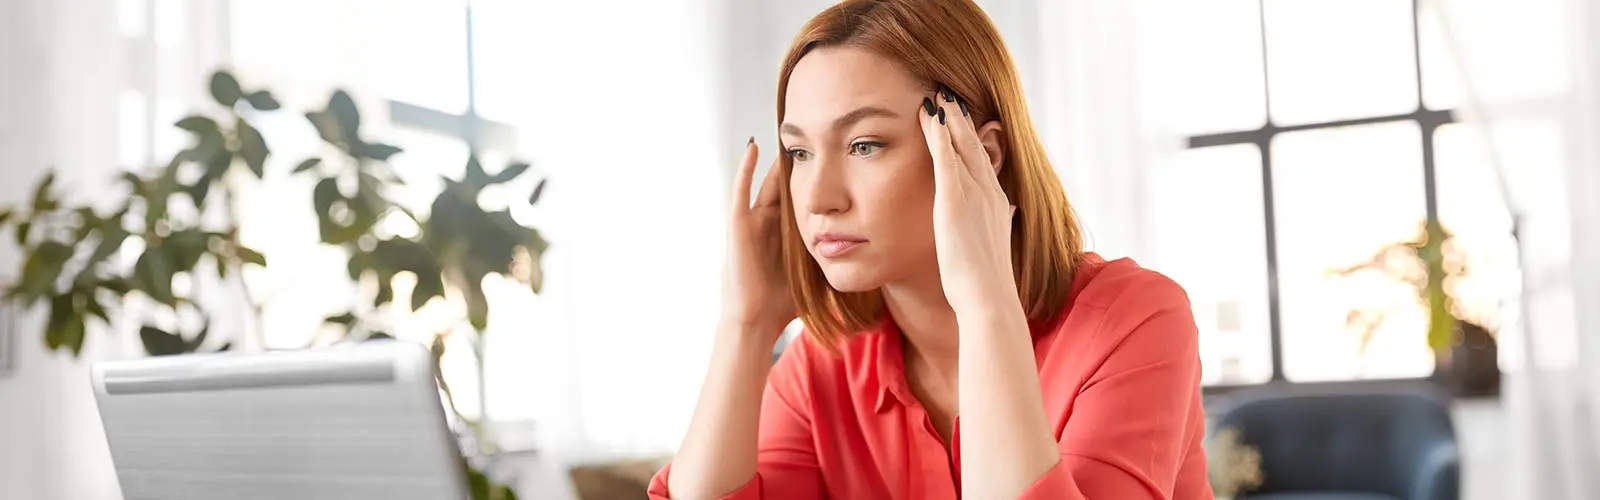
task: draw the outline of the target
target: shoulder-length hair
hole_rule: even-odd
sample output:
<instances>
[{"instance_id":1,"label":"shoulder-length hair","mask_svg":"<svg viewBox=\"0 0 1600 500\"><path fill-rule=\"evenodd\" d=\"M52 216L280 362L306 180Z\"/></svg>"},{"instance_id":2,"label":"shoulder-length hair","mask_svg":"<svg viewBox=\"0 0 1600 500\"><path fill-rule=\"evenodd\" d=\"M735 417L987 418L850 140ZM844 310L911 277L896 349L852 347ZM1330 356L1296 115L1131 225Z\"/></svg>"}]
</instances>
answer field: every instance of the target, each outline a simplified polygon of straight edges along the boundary
<instances>
[{"instance_id":1,"label":"shoulder-length hair","mask_svg":"<svg viewBox=\"0 0 1600 500\"><path fill-rule=\"evenodd\" d=\"M777 116L780 125L785 117L784 98L792 72L800 60L814 48L842 46L861 48L898 61L914 76L924 81L931 91L940 82L967 100L975 124L999 120L1005 157L998 179L1010 202L1017 207L1011 234L1014 279L1029 322L1049 321L1065 306L1075 267L1083 252L1080 228L1031 121L1015 66L996 28L984 12L970 0L846 0L813 17L799 32L784 58L778 83ZM886 313L880 291L845 293L832 289L814 258L808 254L796 223L788 182L783 182L781 194L783 224L782 247L790 289L807 332L824 345L877 325ZM787 157L778 166L785 177L792 171Z\"/></svg>"}]
</instances>

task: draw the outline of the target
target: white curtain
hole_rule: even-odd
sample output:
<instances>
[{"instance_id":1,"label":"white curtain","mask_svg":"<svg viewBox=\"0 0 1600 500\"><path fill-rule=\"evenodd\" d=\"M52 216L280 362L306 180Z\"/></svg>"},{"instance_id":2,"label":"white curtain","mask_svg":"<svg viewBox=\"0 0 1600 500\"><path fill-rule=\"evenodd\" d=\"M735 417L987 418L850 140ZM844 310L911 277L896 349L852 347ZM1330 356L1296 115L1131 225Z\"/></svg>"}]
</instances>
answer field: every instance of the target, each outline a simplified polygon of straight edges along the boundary
<instances>
[{"instance_id":1,"label":"white curtain","mask_svg":"<svg viewBox=\"0 0 1600 500\"><path fill-rule=\"evenodd\" d=\"M1600 497L1600 485L1593 473L1599 465L1600 390L1600 308L1600 240L1600 174L1595 137L1600 133L1600 53L1593 49L1600 40L1600 10L1581 0L1493 1L1430 0L1423 11L1434 13L1461 80L1464 121L1506 192L1505 202L1518 218L1523 284L1520 312L1501 337L1502 363L1507 372L1503 400L1507 452L1502 459L1507 481L1498 486L1507 497L1581 499Z\"/></svg>"},{"instance_id":2,"label":"white curtain","mask_svg":"<svg viewBox=\"0 0 1600 500\"><path fill-rule=\"evenodd\" d=\"M204 74L226 58L224 4L217 2L189 2L177 0L13 0L0 3L0 180L0 205L25 203L34 183L47 168L58 171L57 189L73 203L94 203L98 196L123 188L113 182L118 170L142 167L182 146L187 136L171 126L179 117L206 104ZM0 329L11 329L13 372L0 378L0 454L0 498L113 500L121 498L88 380L89 361L125 358L142 354L133 323L119 318L110 332L91 327L80 360L46 350L40 334L44 321L40 310L1 319ZM0 249L0 279L15 279L22 262L7 233Z\"/></svg>"}]
</instances>

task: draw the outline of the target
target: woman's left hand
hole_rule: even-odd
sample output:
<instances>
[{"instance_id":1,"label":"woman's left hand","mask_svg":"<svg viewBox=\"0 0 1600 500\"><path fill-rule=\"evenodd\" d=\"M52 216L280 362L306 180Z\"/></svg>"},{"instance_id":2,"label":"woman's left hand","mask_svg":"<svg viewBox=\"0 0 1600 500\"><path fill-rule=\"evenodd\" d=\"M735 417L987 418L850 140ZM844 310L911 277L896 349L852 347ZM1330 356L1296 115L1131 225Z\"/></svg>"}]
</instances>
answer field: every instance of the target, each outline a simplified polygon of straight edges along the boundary
<instances>
[{"instance_id":1,"label":"woman's left hand","mask_svg":"<svg viewBox=\"0 0 1600 500\"><path fill-rule=\"evenodd\" d=\"M934 236L941 282L947 299L959 318L963 313L989 310L993 300L1003 298L1016 302L1017 292L1013 274L1011 251L1011 220L1015 207L1010 204L997 179L999 165L991 160L980 139L976 127L953 92L940 85L940 92L924 102L923 129L934 166L935 194L933 209Z\"/></svg>"}]
</instances>

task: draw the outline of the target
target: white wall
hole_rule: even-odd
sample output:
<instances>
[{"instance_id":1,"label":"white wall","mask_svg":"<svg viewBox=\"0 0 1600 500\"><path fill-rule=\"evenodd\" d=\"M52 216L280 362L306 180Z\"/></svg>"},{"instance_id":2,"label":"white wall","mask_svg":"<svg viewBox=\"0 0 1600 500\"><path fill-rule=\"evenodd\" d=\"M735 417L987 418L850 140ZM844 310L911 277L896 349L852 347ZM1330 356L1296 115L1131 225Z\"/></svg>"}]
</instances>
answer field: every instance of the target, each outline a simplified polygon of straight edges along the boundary
<instances>
[{"instance_id":1,"label":"white wall","mask_svg":"<svg viewBox=\"0 0 1600 500\"><path fill-rule=\"evenodd\" d=\"M115 109L115 86L123 82L118 67L115 21L108 2L96 0L37 1L25 0L0 3L0 36L7 66L3 109L9 112L0 128L0 204L14 204L26 199L33 182L49 166L64 174L58 185L92 190L115 164L113 121L106 119L107 110ZM41 316L36 310L18 320L13 343L16 372L0 381L0 460L0 499L97 499L118 498L104 439L91 395L84 365L43 349ZM90 331L85 357L92 359L119 351L122 342L99 331ZM0 248L0 272L13 277L21 267L8 231Z\"/></svg>"}]
</instances>

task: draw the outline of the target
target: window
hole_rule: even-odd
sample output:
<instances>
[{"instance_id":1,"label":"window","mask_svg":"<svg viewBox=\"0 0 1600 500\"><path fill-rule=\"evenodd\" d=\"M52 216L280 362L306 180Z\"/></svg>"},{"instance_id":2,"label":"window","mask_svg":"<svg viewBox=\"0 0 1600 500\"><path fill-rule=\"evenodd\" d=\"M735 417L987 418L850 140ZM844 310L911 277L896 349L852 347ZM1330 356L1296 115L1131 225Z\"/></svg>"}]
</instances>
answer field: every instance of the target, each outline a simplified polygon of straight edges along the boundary
<instances>
[{"instance_id":1,"label":"window","mask_svg":"<svg viewBox=\"0 0 1600 500\"><path fill-rule=\"evenodd\" d=\"M1478 247L1469 258L1515 263L1504 206L1485 196L1488 169L1475 160L1473 136L1451 125L1463 91L1431 14L1407 0L1227 0L1185 9L1180 37L1158 29L1177 44L1172 64L1188 77L1165 97L1173 109L1172 128L1186 135L1188 149L1150 170L1152 262L1188 289L1199 328L1205 385L1236 386L1276 381L1309 382L1428 377L1434 370L1434 354L1426 343L1427 315L1411 288L1378 273L1339 275L1333 271L1365 262L1385 246L1413 239L1426 217L1439 216L1460 237L1456 244ZM1517 275L1502 265L1460 288L1481 292L1471 299L1493 309L1504 303ZM1382 322L1362 324L1352 311L1384 311Z\"/></svg>"},{"instance_id":2,"label":"window","mask_svg":"<svg viewBox=\"0 0 1600 500\"><path fill-rule=\"evenodd\" d=\"M409 0L386 4L388 19L372 42L379 85L376 90L387 101L390 129L383 138L404 148L392 161L406 184L397 195L397 202L424 213L443 185L438 177L460 178L469 154L476 153L490 172L517 156L516 129L487 117L517 116L520 103L507 87L512 76L502 68L514 67L516 27L510 19L493 19L512 6L510 2L421 1ZM456 407L469 418L479 418L479 390L471 347L466 336L452 335L440 368L453 385ZM531 294L522 287L487 281L484 288L494 312L489 328L490 332L514 326L528 328L540 304L529 304ZM463 313L450 304L434 302L406 322L414 326L395 331L402 338L428 339L440 325L456 324ZM496 398L491 393L489 413L494 420L519 419L529 413L523 398L511 397ZM495 363L508 346L491 332L489 341L496 345L484 361L486 371L521 370L515 363ZM380 229L400 236L416 230L411 222L398 216ZM515 380L528 377L497 373L493 377ZM486 193L483 204L504 203ZM489 50L480 50L480 44L488 41Z\"/></svg>"}]
</instances>

